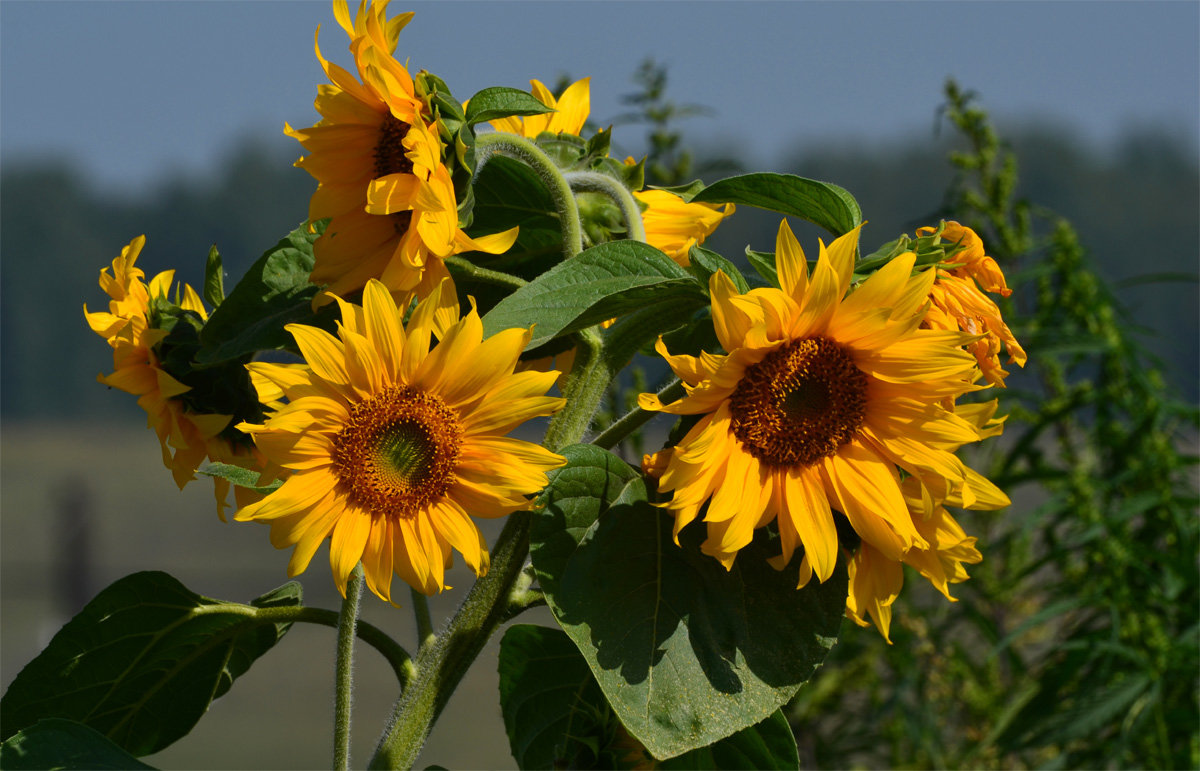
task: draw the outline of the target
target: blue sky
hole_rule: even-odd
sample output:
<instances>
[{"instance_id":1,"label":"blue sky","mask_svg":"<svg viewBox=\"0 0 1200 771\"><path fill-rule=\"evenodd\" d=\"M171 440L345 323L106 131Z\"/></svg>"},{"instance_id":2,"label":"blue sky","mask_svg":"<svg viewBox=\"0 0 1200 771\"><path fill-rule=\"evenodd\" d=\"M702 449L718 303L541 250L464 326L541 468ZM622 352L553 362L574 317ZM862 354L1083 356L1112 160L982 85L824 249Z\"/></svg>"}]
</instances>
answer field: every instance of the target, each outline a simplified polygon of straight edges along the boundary
<instances>
[{"instance_id":1,"label":"blue sky","mask_svg":"<svg viewBox=\"0 0 1200 771\"><path fill-rule=\"evenodd\" d=\"M531 76L552 83L559 73L592 77L593 117L602 123L623 111L618 96L631 90L630 75L646 55L669 65L673 99L710 106L716 114L686 124L690 140L742 144L752 149L743 156L763 167L798 140L833 137L872 143L931 130L943 80L950 75L977 92L999 121L1034 118L1068 126L1093 146L1108 143L1131 125L1161 124L1194 139L1200 134L1200 2L481 2L395 3L395 10L414 9L417 17L402 35L398 56L442 76L460 99L492 84L526 87ZM102 188L135 189L179 170L201 170L221 157L241 135L265 136L285 147L282 124L308 125L316 118L311 103L322 74L312 53L312 31L321 23L323 50L345 62L345 39L325 2L30 2L0 1L0 150L4 161L50 155L75 160ZM641 149L630 128L624 150Z\"/></svg>"}]
</instances>

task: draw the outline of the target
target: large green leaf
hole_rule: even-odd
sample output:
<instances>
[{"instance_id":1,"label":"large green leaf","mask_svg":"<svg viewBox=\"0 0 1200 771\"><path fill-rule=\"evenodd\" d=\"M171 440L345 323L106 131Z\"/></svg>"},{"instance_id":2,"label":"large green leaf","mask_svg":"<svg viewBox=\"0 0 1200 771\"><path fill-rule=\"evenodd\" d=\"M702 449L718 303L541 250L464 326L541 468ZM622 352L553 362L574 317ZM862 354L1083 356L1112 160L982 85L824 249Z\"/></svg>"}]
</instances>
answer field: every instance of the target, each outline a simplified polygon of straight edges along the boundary
<instances>
[{"instance_id":1,"label":"large green leaf","mask_svg":"<svg viewBox=\"0 0 1200 771\"><path fill-rule=\"evenodd\" d=\"M477 264L515 274L530 280L561 260L563 252L561 226L553 199L543 184L529 167L518 161L501 156L493 156L476 176L473 185L475 201L472 210L472 223L468 230L471 235L500 232L513 227L519 227L516 243L507 253L500 255L473 253L463 256Z\"/></svg>"},{"instance_id":2,"label":"large green leaf","mask_svg":"<svg viewBox=\"0 0 1200 771\"><path fill-rule=\"evenodd\" d=\"M10 771L104 770L152 769L91 728L73 721L53 718L42 720L8 738L0 747L0 768Z\"/></svg>"},{"instance_id":3,"label":"large green leaf","mask_svg":"<svg viewBox=\"0 0 1200 771\"><path fill-rule=\"evenodd\" d=\"M262 255L209 318L200 335L202 347L195 359L202 364L213 364L239 358L264 350L293 348L292 338L283 327L291 323L321 324L328 326L337 306L333 303L315 315L310 304L320 289L308 281L314 264L313 245L324 228L310 228L304 223Z\"/></svg>"},{"instance_id":4,"label":"large green leaf","mask_svg":"<svg viewBox=\"0 0 1200 771\"><path fill-rule=\"evenodd\" d=\"M567 461L567 465L549 472L548 481L531 524L531 558L540 586L552 597L556 594L560 578L568 561L585 533L601 513L624 495L644 495L644 486L637 472L613 453L588 444L566 446L560 453Z\"/></svg>"},{"instance_id":5,"label":"large green leaf","mask_svg":"<svg viewBox=\"0 0 1200 771\"><path fill-rule=\"evenodd\" d=\"M620 500L603 511L568 560L557 587L543 586L556 619L580 649L621 722L656 758L669 758L716 741L763 720L793 696L833 646L844 614L847 585L845 572L840 567L824 585L815 581L798 591L796 570L774 571L766 562L779 548L769 544L765 529L741 553L730 572L698 549L705 532L700 522L684 530L679 547L672 540L670 518L637 494L632 483L623 488Z\"/></svg>"},{"instance_id":6,"label":"large green leaf","mask_svg":"<svg viewBox=\"0 0 1200 771\"><path fill-rule=\"evenodd\" d=\"M194 594L170 575L160 572L144 572L126 576L103 590L54 636L46 648L16 676L0 703L0 728L4 739L44 718L65 718L91 727L136 757L157 752L188 733L214 699L224 694L257 658L271 649L291 625L257 620L253 608L300 605L300 584L290 583L246 605L219 601Z\"/></svg>"},{"instance_id":7,"label":"large green leaf","mask_svg":"<svg viewBox=\"0 0 1200 771\"><path fill-rule=\"evenodd\" d=\"M470 98L465 113L465 122L470 125L510 116L524 116L548 113L553 111L529 93L518 89L506 87L490 87L482 90Z\"/></svg>"},{"instance_id":8,"label":"large green leaf","mask_svg":"<svg viewBox=\"0 0 1200 771\"><path fill-rule=\"evenodd\" d=\"M718 203L732 203L752 206L802 218L821 226L835 235L842 235L862 223L861 208L849 192L837 185L787 174L757 172L720 180L697 193L691 200L695 202Z\"/></svg>"},{"instance_id":9,"label":"large green leaf","mask_svg":"<svg viewBox=\"0 0 1200 771\"><path fill-rule=\"evenodd\" d=\"M622 240L596 246L553 268L519 289L499 303L483 319L485 334L490 335L509 328L536 326L530 348L539 346L554 338L648 306L690 298L696 307L708 303L703 288L696 278L653 247L637 241ZM664 330L676 325L681 320L663 318Z\"/></svg>"},{"instance_id":10,"label":"large green leaf","mask_svg":"<svg viewBox=\"0 0 1200 771\"><path fill-rule=\"evenodd\" d=\"M499 663L501 709L514 758L521 769L584 768L630 768L641 757L640 748L626 738L586 662L570 638L560 630L530 625L515 625L507 631L501 643ZM797 747L786 718L778 709L764 721L706 747L699 748L662 763L663 769L798 769Z\"/></svg>"}]
</instances>

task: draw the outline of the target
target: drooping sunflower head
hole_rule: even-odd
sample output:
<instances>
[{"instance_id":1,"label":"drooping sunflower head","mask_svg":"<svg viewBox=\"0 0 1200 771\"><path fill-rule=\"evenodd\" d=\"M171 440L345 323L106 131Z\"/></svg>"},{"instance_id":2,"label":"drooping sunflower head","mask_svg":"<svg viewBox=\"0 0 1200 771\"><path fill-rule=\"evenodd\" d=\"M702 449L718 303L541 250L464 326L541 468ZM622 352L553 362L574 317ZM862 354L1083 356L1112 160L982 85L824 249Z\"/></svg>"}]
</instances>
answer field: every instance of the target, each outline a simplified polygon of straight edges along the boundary
<instances>
[{"instance_id":1,"label":"drooping sunflower head","mask_svg":"<svg viewBox=\"0 0 1200 771\"><path fill-rule=\"evenodd\" d=\"M270 523L272 543L279 548L295 546L288 574L302 573L320 544L328 537L335 584L344 592L349 571L361 560L369 588L390 602L393 573L426 595L442 590L454 549L478 576L489 568L486 544L470 516L493 518L524 508L546 482L546 472L566 462L558 455L506 434L530 418L548 415L561 407L563 400L545 396L558 372L514 372L520 353L530 338L529 330L511 329L483 340L481 320L473 308L460 320L451 282L443 282L416 308L407 326L388 289L379 281L369 281L361 308L338 299L343 314L337 336L303 325L289 325L306 362L303 367L259 363L250 365L261 388L277 407L262 424L241 424L265 456L287 474L283 486L260 502L243 508L235 518Z\"/></svg>"},{"instance_id":2,"label":"drooping sunflower head","mask_svg":"<svg viewBox=\"0 0 1200 771\"><path fill-rule=\"evenodd\" d=\"M352 21L345 3L335 4L335 14L349 35L358 78L315 52L331 84L319 87L315 106L323 119L306 130L284 129L309 152L296 163L320 182L309 206L309 220L331 219L324 233L314 245L316 262L310 279L338 296L361 289L371 277L383 281L390 290L425 296L448 274L441 260L464 251L504 252L515 242L516 229L472 239L459 228L457 200L449 171L443 161L444 145L407 69L392 56L400 30L411 17L409 13L387 20L384 2L362 6Z\"/></svg>"},{"instance_id":3,"label":"drooping sunflower head","mask_svg":"<svg viewBox=\"0 0 1200 771\"><path fill-rule=\"evenodd\" d=\"M139 405L148 414L148 424L159 438L164 463L181 489L194 478L195 470L209 458L252 467L254 459L248 448L236 446L220 435L231 422L231 415L199 412L189 407L186 398L192 388L172 375L164 366L159 352L169 333L158 326L168 314L192 314L201 322L207 318L207 313L197 293L186 284L176 291L177 303L169 299L174 271L164 271L145 284L143 270L135 265L145 242L145 236L139 236L126 246L108 269L100 270L100 287L110 296L109 311L90 312L84 307L85 317L90 327L107 341L113 350L113 373L98 376L99 382L137 396ZM228 488L222 479L216 485L218 512L221 516Z\"/></svg>"},{"instance_id":4,"label":"drooping sunflower head","mask_svg":"<svg viewBox=\"0 0 1200 771\"><path fill-rule=\"evenodd\" d=\"M967 348L975 357L984 376L989 383L1002 387L1009 372L1002 368L1000 357L1002 349L1007 351L1009 362L1023 367L1028 357L1004 320L1000 308L984 292L997 293L1005 297L1011 295L1002 272L994 259L985 254L982 240L974 231L955 222L946 222L941 233L942 240L962 247L947 260L952 267L938 267L929 298L931 306L923 325L932 329L961 330L977 337ZM936 233L936 228L918 228L918 236Z\"/></svg>"},{"instance_id":5,"label":"drooping sunflower head","mask_svg":"<svg viewBox=\"0 0 1200 771\"><path fill-rule=\"evenodd\" d=\"M687 267L690 263L689 252L692 247L703 243L724 219L732 215L736 208L734 204L713 204L685 202L679 195L663 190L649 189L632 193L638 202L645 206L642 216L647 242L665 253L680 265ZM632 159L627 159L626 164L632 163Z\"/></svg>"},{"instance_id":6,"label":"drooping sunflower head","mask_svg":"<svg viewBox=\"0 0 1200 771\"><path fill-rule=\"evenodd\" d=\"M660 341L659 350L687 387L685 398L667 405L648 393L639 400L644 409L702 416L678 445L648 459L646 466L659 476L659 489L673 496L664 506L675 515L675 533L703 515L708 535L701 548L730 568L739 550L751 542L755 528L777 523L782 552L776 562L780 568L801 551L800 584L815 574L822 582L832 573L840 550L835 517L842 518L885 562L898 564L912 549L931 549L928 537L915 522L901 489L901 472L917 479L938 502L955 495L971 508L1007 500L987 480L964 466L952 453L961 445L982 439L982 428L944 406L974 387L976 360L962 348L972 340L964 332L921 329L933 274L927 270L914 273L915 255L901 254L851 291L858 228L822 248L811 277L802 250L785 221L777 236L776 265L781 286L739 293L730 279L718 271L710 281L714 327L725 354L670 355Z\"/></svg>"}]
</instances>

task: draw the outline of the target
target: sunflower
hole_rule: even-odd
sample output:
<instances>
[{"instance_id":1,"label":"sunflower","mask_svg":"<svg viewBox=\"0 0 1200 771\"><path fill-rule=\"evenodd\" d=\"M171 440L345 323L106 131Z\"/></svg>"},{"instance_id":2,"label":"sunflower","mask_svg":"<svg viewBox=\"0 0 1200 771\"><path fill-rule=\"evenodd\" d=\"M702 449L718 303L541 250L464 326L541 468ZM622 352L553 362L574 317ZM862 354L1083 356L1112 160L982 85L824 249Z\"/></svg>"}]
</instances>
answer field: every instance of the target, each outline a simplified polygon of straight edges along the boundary
<instances>
[{"instance_id":1,"label":"sunflower","mask_svg":"<svg viewBox=\"0 0 1200 771\"><path fill-rule=\"evenodd\" d=\"M432 594L445 588L444 573L456 549L477 576L487 572L489 560L485 542L468 514L492 519L527 507L529 496L546 486L546 472L565 463L563 458L537 445L505 436L527 419L552 414L565 402L543 395L556 379L558 372L513 372L520 353L531 337L529 330L510 329L482 341L482 324L474 308L461 320L451 281L444 281L415 309L407 326L386 285L372 279L365 288L363 308L338 299L343 314L338 338L309 325L288 325L308 365L302 368L260 363L253 365L256 381L270 381L288 401L261 424L240 423L269 461L290 473L277 491L238 512L236 519L270 523L272 543L278 548L295 547L287 570L293 576L305 570L319 545L328 537L334 581L344 594L348 574L361 560L369 588L388 602L393 572L421 593ZM431 333L441 341L430 349Z\"/></svg>"},{"instance_id":2,"label":"sunflower","mask_svg":"<svg viewBox=\"0 0 1200 771\"><path fill-rule=\"evenodd\" d=\"M644 206L642 217L647 243L659 249L681 266L686 267L690 264L689 252L692 247L703 243L724 219L734 213L735 207L733 203L723 205L686 202L679 196L666 190L650 189L633 192L635 199Z\"/></svg>"},{"instance_id":3,"label":"sunflower","mask_svg":"<svg viewBox=\"0 0 1200 771\"><path fill-rule=\"evenodd\" d=\"M776 262L781 288L761 288L739 295L732 281L720 271L709 279L715 332L727 354L670 355L660 339L658 349L685 384L688 395L668 405L649 393L639 397L643 409L702 416L676 447L647 458L645 467L660 474L659 489L674 495L665 505L675 516L675 534L703 513L708 535L701 548L730 569L739 550L751 542L754 529L776 521L783 553L774 562L782 568L801 547L800 586L814 575L823 582L834 572L839 546L833 511L839 511L865 544L886 563L899 563L910 551L940 548L914 519L901 489L901 470L917 480L936 499L974 508L994 508L1007 504L1007 498L984 477L966 467L952 451L981 438L985 429L943 405L975 389L976 360L961 348L973 339L963 332L919 329L934 275L930 270L912 275L916 256L909 252L894 259L849 294L859 229L822 246L811 278L803 252L785 220L778 229Z\"/></svg>"},{"instance_id":4,"label":"sunflower","mask_svg":"<svg viewBox=\"0 0 1200 771\"><path fill-rule=\"evenodd\" d=\"M411 17L410 13L387 21L384 2L361 8L353 23L344 4L335 6L335 13L353 40L350 45L359 77L326 60L315 42L316 55L332 84L319 87L315 107L323 118L310 129L296 130L287 125L284 132L300 141L308 154L295 163L320 182L309 205L309 220L331 219L323 235L316 241L312 281L339 296L362 288L368 279L379 278L390 290L424 297L448 274L442 259L464 251L504 252L515 242L516 229L472 239L459 228L457 202L450 173L443 161L443 144L407 69L392 57L399 31Z\"/></svg>"},{"instance_id":5,"label":"sunflower","mask_svg":"<svg viewBox=\"0 0 1200 771\"><path fill-rule=\"evenodd\" d=\"M535 79L530 80L532 95L555 112L522 117L512 116L491 120L490 124L498 131L533 139L544 132L579 135L590 113L590 78L583 78L566 88L561 97L556 99L551 91L541 82Z\"/></svg>"},{"instance_id":6,"label":"sunflower","mask_svg":"<svg viewBox=\"0 0 1200 771\"><path fill-rule=\"evenodd\" d=\"M945 222L941 238L950 243L959 243L963 248L948 259L957 267L938 267L937 276L929 296L932 305L923 325L930 329L962 330L978 337L967 347L975 357L985 378L992 384L1003 387L1008 372L1001 367L1000 356L1002 347L1007 351L1010 363L1023 367L1027 360L1027 355L1003 319L999 306L982 292L998 293L1005 298L1012 294L996 261L985 253L982 241L974 231L955 222ZM918 236L927 235L937 231L928 226L917 231Z\"/></svg>"},{"instance_id":7,"label":"sunflower","mask_svg":"<svg viewBox=\"0 0 1200 771\"><path fill-rule=\"evenodd\" d=\"M168 335L165 330L154 328L151 309L152 303L166 303L175 271L161 272L146 285L143 271L135 265L146 238L140 236L132 240L110 266L100 271L99 285L111 298L108 312L89 312L84 305L85 318L93 331L105 338L112 348L114 371L108 375L98 375L98 382L138 396L138 403L148 415L148 426L154 430L160 442L163 461L180 489L193 479L195 471L207 458L254 468L256 459L252 449L236 446L220 435L232 420L229 414L198 414L190 410L180 397L192 389L163 369L155 348ZM197 293L184 283L179 307L206 320L207 314ZM222 519L229 484L219 478L215 484L218 512ZM238 493L241 500L249 501L250 491Z\"/></svg>"}]
</instances>

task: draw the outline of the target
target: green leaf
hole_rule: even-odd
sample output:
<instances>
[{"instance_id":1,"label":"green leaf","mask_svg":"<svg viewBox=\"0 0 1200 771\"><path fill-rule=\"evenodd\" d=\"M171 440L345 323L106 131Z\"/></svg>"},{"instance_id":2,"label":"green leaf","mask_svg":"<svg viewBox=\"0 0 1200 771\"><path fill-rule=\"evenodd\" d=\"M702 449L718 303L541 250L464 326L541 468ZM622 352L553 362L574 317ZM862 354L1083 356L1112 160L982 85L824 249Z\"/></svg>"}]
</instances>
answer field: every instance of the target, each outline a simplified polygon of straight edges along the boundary
<instances>
[{"instance_id":1,"label":"green leaf","mask_svg":"<svg viewBox=\"0 0 1200 771\"><path fill-rule=\"evenodd\" d=\"M691 299L695 308L707 304L705 293L696 279L654 247L635 241L623 240L596 246L551 269L504 299L483 318L485 334L491 335L510 328L536 325L529 348L537 347L556 337L590 326L625 313L669 300ZM676 322L665 318L664 323Z\"/></svg>"},{"instance_id":2,"label":"green leaf","mask_svg":"<svg viewBox=\"0 0 1200 771\"><path fill-rule=\"evenodd\" d=\"M847 580L842 566L823 584L814 581L799 591L795 569L775 571L766 562L779 548L768 546L767 530L757 530L754 543L742 550L730 572L698 549L705 530L699 523L682 531L680 547L672 541L670 518L639 496L625 491L622 499L602 514L570 557L555 591L543 586L556 619L580 649L621 722L657 759L669 758L709 744L763 720L790 699L815 670L834 643L845 611Z\"/></svg>"},{"instance_id":3,"label":"green leaf","mask_svg":"<svg viewBox=\"0 0 1200 771\"><path fill-rule=\"evenodd\" d=\"M137 757L157 752L188 733L215 698L223 695L257 658L271 649L291 625L256 620L254 607L298 606L301 602L300 584L290 583L246 605L219 601L195 594L163 572L144 572L126 576L103 590L54 636L45 649L16 676L0 703L0 729L4 739L44 718L64 718L85 724Z\"/></svg>"},{"instance_id":4,"label":"green leaf","mask_svg":"<svg viewBox=\"0 0 1200 771\"><path fill-rule=\"evenodd\" d=\"M204 282L204 298L214 309L222 304L225 297L222 260L218 249L214 244L210 249L206 263Z\"/></svg>"},{"instance_id":5,"label":"green leaf","mask_svg":"<svg viewBox=\"0 0 1200 771\"><path fill-rule=\"evenodd\" d=\"M725 273L733 282L741 294L747 293L750 288L743 274L728 259L717 253L699 246L694 246L689 250L690 270L706 287L710 276L719 270Z\"/></svg>"},{"instance_id":6,"label":"green leaf","mask_svg":"<svg viewBox=\"0 0 1200 771\"><path fill-rule=\"evenodd\" d=\"M101 770L105 771L127 769L152 769L91 728L74 721L50 718L38 721L35 725L18 732L0 745L0 767L9 771Z\"/></svg>"},{"instance_id":7,"label":"green leaf","mask_svg":"<svg viewBox=\"0 0 1200 771\"><path fill-rule=\"evenodd\" d=\"M212 462L196 470L197 473L212 477L225 479L237 486L247 488L259 493L268 494L275 491L283 484L283 480L276 480L269 485L259 486L259 480L260 476L259 472L231 464Z\"/></svg>"},{"instance_id":8,"label":"green leaf","mask_svg":"<svg viewBox=\"0 0 1200 771\"><path fill-rule=\"evenodd\" d=\"M539 500L531 526L531 558L539 584L549 596L555 593L567 562L588 529L612 502L644 496L644 487L638 473L616 455L588 443L567 446L559 452L567 461L567 465L549 472L547 485Z\"/></svg>"},{"instance_id":9,"label":"green leaf","mask_svg":"<svg viewBox=\"0 0 1200 771\"><path fill-rule=\"evenodd\" d=\"M313 245L324 227L311 229L305 224L294 230L260 257L210 317L200 335L202 347L195 358L199 363L209 365L235 359L265 350L284 349L295 350L292 338L283 327L291 322L330 326L337 313L337 304L330 304L315 315L310 304L320 289L309 282L309 276L314 264Z\"/></svg>"},{"instance_id":10,"label":"green leaf","mask_svg":"<svg viewBox=\"0 0 1200 771\"><path fill-rule=\"evenodd\" d=\"M745 251L748 260L751 265L760 276L767 281L768 285L777 288L780 286L778 277L778 273L774 254L755 251L747 247Z\"/></svg>"},{"instance_id":11,"label":"green leaf","mask_svg":"<svg viewBox=\"0 0 1200 771\"><path fill-rule=\"evenodd\" d=\"M793 175L759 172L727 178L718 181L696 194L691 200L695 202L718 203L728 202L760 208L798 217L814 223L839 236L848 232L862 222L861 208L849 192L836 185Z\"/></svg>"},{"instance_id":12,"label":"green leaf","mask_svg":"<svg viewBox=\"0 0 1200 771\"><path fill-rule=\"evenodd\" d=\"M521 769L587 768L596 764L600 743L612 718L601 691L574 643L560 630L531 625L514 625L507 630L501 642L499 657L499 688L501 709L513 756Z\"/></svg>"},{"instance_id":13,"label":"green leaf","mask_svg":"<svg viewBox=\"0 0 1200 771\"><path fill-rule=\"evenodd\" d=\"M561 227L553 199L543 184L529 167L518 161L501 156L493 156L475 178L473 185L475 203L472 212L472 224L468 231L472 236L503 231L513 227L519 227L517 240L512 248L504 255L470 254L471 261L487 268L509 272L528 280L546 271L563 258Z\"/></svg>"},{"instance_id":14,"label":"green leaf","mask_svg":"<svg viewBox=\"0 0 1200 771\"><path fill-rule=\"evenodd\" d=\"M505 87L490 87L480 91L469 99L465 115L465 122L470 125L510 116L523 116L543 114L556 111L542 103L529 93L518 89Z\"/></svg>"},{"instance_id":15,"label":"green leaf","mask_svg":"<svg viewBox=\"0 0 1200 771\"><path fill-rule=\"evenodd\" d=\"M666 771L685 771L692 769L799 769L799 761L797 744L786 717L781 710L777 710L763 721L706 747L696 749L679 756L661 762L658 767Z\"/></svg>"},{"instance_id":16,"label":"green leaf","mask_svg":"<svg viewBox=\"0 0 1200 771\"><path fill-rule=\"evenodd\" d=\"M503 717L513 755L521 769L586 768L629 768L631 751L636 754L639 748L628 744L587 663L569 637L562 630L530 625L516 625L507 630L501 643L499 659L500 697ZM699 748L662 763L662 769L798 769L796 741L782 712L777 710L764 721L706 747Z\"/></svg>"}]
</instances>

